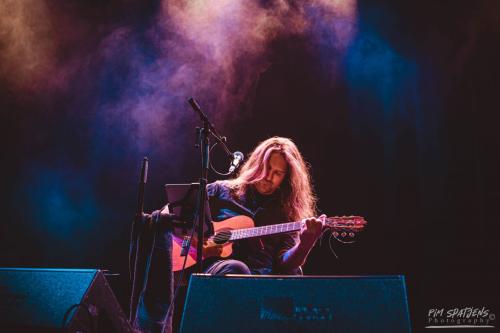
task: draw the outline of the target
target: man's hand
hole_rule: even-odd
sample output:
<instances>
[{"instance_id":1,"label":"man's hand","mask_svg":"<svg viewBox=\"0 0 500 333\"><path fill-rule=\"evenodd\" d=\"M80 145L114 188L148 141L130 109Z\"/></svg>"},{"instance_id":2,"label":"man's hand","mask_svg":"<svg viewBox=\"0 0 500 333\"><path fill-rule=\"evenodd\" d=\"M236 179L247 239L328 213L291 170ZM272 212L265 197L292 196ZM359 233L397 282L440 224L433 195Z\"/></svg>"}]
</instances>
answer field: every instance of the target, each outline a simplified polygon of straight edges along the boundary
<instances>
[{"instance_id":1,"label":"man's hand","mask_svg":"<svg viewBox=\"0 0 500 333\"><path fill-rule=\"evenodd\" d=\"M210 240L204 242L203 247L203 256L206 257L216 257L222 255L223 245L219 245Z\"/></svg>"},{"instance_id":2,"label":"man's hand","mask_svg":"<svg viewBox=\"0 0 500 333\"><path fill-rule=\"evenodd\" d=\"M305 222L302 228L300 236L300 241L305 245L312 246L316 241L322 234L324 225L325 223L326 215L323 214L317 218L313 217L302 220Z\"/></svg>"},{"instance_id":3,"label":"man's hand","mask_svg":"<svg viewBox=\"0 0 500 333\"><path fill-rule=\"evenodd\" d=\"M282 265L287 268L296 268L300 266L304 265L308 255L314 245L316 241L322 234L326 218L326 215L322 215L317 218L313 217L304 219L304 223L300 233L300 242L286 252L283 257L283 261Z\"/></svg>"}]
</instances>

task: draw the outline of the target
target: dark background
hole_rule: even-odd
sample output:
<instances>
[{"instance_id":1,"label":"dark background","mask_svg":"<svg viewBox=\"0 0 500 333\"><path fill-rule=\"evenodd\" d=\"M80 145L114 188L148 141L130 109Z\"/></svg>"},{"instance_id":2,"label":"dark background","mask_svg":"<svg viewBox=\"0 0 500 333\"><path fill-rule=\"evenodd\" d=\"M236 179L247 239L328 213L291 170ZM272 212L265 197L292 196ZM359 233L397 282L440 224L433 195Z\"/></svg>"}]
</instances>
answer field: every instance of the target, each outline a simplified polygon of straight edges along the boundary
<instances>
[{"instance_id":1,"label":"dark background","mask_svg":"<svg viewBox=\"0 0 500 333\"><path fill-rule=\"evenodd\" d=\"M190 48L189 39L171 27L168 12L159 20L162 4L156 1L46 1L42 18L35 11L23 19L29 33L20 34L8 20L20 13L7 5L0 21L0 90L2 167L0 265L20 267L97 267L122 274L114 282L116 294L126 304L129 230L135 207L141 157L149 156L150 166L145 208L149 211L164 205L163 184L197 181L200 154L193 148L197 118L185 101L193 95L228 139L231 148L248 153L260 141L276 134L292 138L310 164L321 211L331 215L362 214L370 224L354 245L331 242L338 258L331 253L327 237L313 250L305 267L305 274L403 274L406 278L413 324L418 331L424 327L428 308L476 306L498 309L498 222L500 153L497 117L500 76L500 4L495 1L357 1L355 14L347 19L319 6L303 7L311 26L303 31L279 30L260 51L227 49L224 59L210 57L211 51ZM337 19L346 26L355 22L355 30L343 47L331 25ZM212 157L217 168L226 169L222 153L216 150ZM233 31L238 47L253 42ZM274 2L262 1L257 5L270 10ZM177 77L183 64L192 69ZM292 8L302 8L299 2L292 2ZM221 64L230 61L230 71ZM211 173L210 181L221 178Z\"/></svg>"}]
</instances>

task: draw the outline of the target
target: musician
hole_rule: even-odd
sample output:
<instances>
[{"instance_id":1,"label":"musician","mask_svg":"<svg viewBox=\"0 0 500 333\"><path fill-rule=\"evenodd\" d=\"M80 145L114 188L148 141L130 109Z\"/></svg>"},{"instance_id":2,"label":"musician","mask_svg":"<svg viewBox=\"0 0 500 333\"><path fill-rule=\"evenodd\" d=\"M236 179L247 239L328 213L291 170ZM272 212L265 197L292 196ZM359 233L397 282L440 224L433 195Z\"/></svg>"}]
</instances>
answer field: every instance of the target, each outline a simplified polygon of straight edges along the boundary
<instances>
[{"instance_id":1,"label":"musician","mask_svg":"<svg viewBox=\"0 0 500 333\"><path fill-rule=\"evenodd\" d=\"M208 185L207 190L213 219L215 223L238 215L246 215L252 218L257 226L261 226L305 219L305 225L302 231L291 234L282 234L242 240L234 243L231 259L222 260L216 257L223 248L213 243L204 246L204 256L213 256L204 262L205 272L215 275L234 274L298 274L316 240L321 236L325 219L323 215L318 218L314 217L316 209L316 199L313 192L309 170L301 154L291 139L280 137L273 137L260 143L251 154L236 178L225 181L219 181Z\"/></svg>"},{"instance_id":2,"label":"musician","mask_svg":"<svg viewBox=\"0 0 500 333\"><path fill-rule=\"evenodd\" d=\"M213 275L236 274L301 274L300 268L305 262L310 251L321 234L325 220L325 215L315 219L316 202L307 165L296 146L289 138L274 137L260 143L251 154L236 178L209 184L207 188L212 217L215 223L240 215L250 216L257 226L305 220L304 228L299 232L246 239L234 243L232 256L228 259L218 258L223 246L207 243L204 247L204 271ZM170 332L172 328L172 311L168 311L173 295L172 266L172 231L159 228L154 241L154 250L151 254L151 260L147 284L140 292L139 298L131 298L131 304L138 307L131 307L131 315L133 326L143 332ZM145 215L146 220L156 220L168 215L168 205L161 210Z\"/></svg>"}]
</instances>

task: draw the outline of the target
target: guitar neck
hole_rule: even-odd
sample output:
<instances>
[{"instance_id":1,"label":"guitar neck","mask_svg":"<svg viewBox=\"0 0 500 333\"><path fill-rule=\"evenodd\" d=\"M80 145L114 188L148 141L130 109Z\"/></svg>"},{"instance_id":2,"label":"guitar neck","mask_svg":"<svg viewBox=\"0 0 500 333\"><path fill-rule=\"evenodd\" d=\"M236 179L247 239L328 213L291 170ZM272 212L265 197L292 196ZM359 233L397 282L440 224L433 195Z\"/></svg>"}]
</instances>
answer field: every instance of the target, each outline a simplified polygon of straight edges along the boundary
<instances>
[{"instance_id":1,"label":"guitar neck","mask_svg":"<svg viewBox=\"0 0 500 333\"><path fill-rule=\"evenodd\" d=\"M303 221L298 221L296 222L291 222L264 226L251 228L232 230L231 232L230 241L262 236L277 234L292 232L300 230L302 227Z\"/></svg>"}]
</instances>

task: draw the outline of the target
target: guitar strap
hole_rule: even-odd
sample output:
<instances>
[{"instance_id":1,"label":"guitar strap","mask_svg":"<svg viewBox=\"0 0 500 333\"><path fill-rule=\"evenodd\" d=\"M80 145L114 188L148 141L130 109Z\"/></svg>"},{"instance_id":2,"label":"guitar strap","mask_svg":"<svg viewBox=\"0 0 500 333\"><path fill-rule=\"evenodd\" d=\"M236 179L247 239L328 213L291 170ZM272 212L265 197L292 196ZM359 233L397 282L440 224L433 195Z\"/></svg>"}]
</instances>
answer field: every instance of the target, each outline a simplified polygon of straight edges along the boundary
<instances>
[{"instance_id":1,"label":"guitar strap","mask_svg":"<svg viewBox=\"0 0 500 333\"><path fill-rule=\"evenodd\" d=\"M249 209L247 208L235 201L230 202L239 210L241 214L249 217L253 219L255 219L255 217L257 213L258 212L254 213Z\"/></svg>"}]
</instances>

